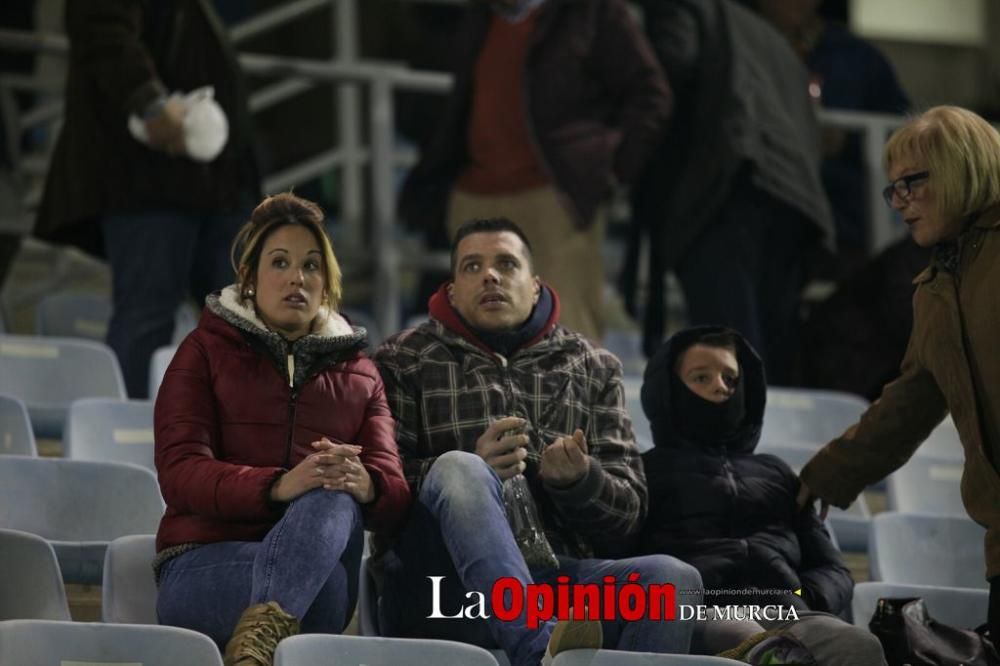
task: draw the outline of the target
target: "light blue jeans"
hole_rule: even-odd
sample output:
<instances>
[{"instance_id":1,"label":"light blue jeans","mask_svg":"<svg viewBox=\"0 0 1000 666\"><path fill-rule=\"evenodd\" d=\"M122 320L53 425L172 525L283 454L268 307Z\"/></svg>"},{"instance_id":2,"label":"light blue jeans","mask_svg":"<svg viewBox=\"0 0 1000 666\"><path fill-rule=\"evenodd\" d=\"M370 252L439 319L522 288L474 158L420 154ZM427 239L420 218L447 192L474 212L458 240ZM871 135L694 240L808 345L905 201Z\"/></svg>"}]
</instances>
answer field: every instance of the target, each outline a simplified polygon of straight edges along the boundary
<instances>
[{"instance_id":1,"label":"light blue jeans","mask_svg":"<svg viewBox=\"0 0 1000 666\"><path fill-rule=\"evenodd\" d=\"M192 629L210 636L223 650L241 614L250 605L273 601L300 620L302 633L341 633L349 622L356 602L364 533L360 508L354 498L345 492L315 489L295 499L262 542L223 542L204 545L169 560L161 567L157 611L161 624Z\"/></svg>"},{"instance_id":2,"label":"light blue jeans","mask_svg":"<svg viewBox=\"0 0 1000 666\"><path fill-rule=\"evenodd\" d=\"M493 582L502 577L512 577L523 583L554 583L558 575L568 576L571 583L601 583L605 575L624 583L628 573L639 572L641 584L670 583L680 590L703 588L697 569L670 556L657 555L614 560L559 558L559 568L530 572L507 524L500 479L478 455L454 450L439 457L426 475L408 524L395 548L386 555L384 588L379 610L381 632L389 636L442 638L504 649L513 666L538 666L555 623L551 620L534 629L529 628L524 614L511 621L497 620L489 605ZM620 620L604 623L605 647L631 651L687 654L693 629L693 622L644 620L629 622ZM440 588L440 610L449 616L473 602L465 594L475 590L486 596L490 619L428 619L432 609L432 587L428 576L444 576ZM701 595L685 596L684 603L701 604Z\"/></svg>"}]
</instances>

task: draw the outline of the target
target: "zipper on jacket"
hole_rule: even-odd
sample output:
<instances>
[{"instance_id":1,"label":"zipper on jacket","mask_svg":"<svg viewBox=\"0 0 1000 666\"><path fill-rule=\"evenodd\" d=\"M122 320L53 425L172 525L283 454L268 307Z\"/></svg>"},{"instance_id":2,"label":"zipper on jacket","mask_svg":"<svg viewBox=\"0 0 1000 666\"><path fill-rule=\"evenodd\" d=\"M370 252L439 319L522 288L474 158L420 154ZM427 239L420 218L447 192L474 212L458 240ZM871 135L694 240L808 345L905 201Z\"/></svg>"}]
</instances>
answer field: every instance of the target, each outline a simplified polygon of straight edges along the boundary
<instances>
[{"instance_id":1,"label":"zipper on jacket","mask_svg":"<svg viewBox=\"0 0 1000 666\"><path fill-rule=\"evenodd\" d=\"M738 500L738 488L728 456L723 451L722 455L722 466L726 476L727 481L731 489L734 510ZM733 535L734 531L735 510L729 512L730 520L729 532Z\"/></svg>"},{"instance_id":2,"label":"zipper on jacket","mask_svg":"<svg viewBox=\"0 0 1000 666\"><path fill-rule=\"evenodd\" d=\"M290 462L293 444L293 438L295 427L296 412L298 392L294 388L290 394L288 409L288 426L286 442L286 450L283 467L290 470Z\"/></svg>"},{"instance_id":3,"label":"zipper on jacket","mask_svg":"<svg viewBox=\"0 0 1000 666\"><path fill-rule=\"evenodd\" d=\"M286 359L286 363L290 392L288 408L288 427L284 468L290 468L291 455L294 441L294 436L296 412L296 405L299 391L294 385L295 366L294 347L295 343L291 342L288 347Z\"/></svg>"}]
</instances>

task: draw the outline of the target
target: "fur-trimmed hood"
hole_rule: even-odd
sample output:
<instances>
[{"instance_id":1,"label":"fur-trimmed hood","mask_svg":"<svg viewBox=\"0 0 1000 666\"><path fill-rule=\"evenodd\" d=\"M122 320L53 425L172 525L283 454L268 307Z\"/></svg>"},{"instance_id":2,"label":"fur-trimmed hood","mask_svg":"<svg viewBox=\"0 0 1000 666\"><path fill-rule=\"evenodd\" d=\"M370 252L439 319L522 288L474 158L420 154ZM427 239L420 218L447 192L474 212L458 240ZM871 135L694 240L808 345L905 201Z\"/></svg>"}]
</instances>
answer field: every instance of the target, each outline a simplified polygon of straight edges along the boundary
<instances>
[{"instance_id":1,"label":"fur-trimmed hood","mask_svg":"<svg viewBox=\"0 0 1000 666\"><path fill-rule=\"evenodd\" d=\"M321 305L316 320L323 323L316 330L294 341L290 341L268 328L260 318L253 306L240 299L237 285L229 285L220 293L208 295L206 305L209 311L237 329L269 354L281 370L292 375L291 380L293 386L299 387L310 377L333 363L354 357L367 346L367 331L363 327L353 326L340 314Z\"/></svg>"}]
</instances>

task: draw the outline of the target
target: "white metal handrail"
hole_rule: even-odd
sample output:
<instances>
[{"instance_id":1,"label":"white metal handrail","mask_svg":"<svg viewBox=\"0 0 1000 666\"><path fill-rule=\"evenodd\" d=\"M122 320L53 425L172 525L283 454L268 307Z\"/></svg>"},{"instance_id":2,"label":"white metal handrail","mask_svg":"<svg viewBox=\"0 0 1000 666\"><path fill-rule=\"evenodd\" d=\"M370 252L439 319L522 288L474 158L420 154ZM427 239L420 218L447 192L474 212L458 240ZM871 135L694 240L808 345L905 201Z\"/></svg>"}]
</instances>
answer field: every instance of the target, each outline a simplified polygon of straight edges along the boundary
<instances>
[{"instance_id":1,"label":"white metal handrail","mask_svg":"<svg viewBox=\"0 0 1000 666\"><path fill-rule=\"evenodd\" d=\"M276 83L258 91L250 99L252 111L259 111L319 84L333 84L339 88L363 86L369 91L370 146L360 145L360 119L348 112L347 127L340 125L341 144L265 178L265 191L282 191L340 166L344 181L341 219L354 228L355 238L360 239L363 215L361 169L370 168L373 195L371 205L371 246L375 271L376 300L374 306L377 322L383 331L393 331L399 328L400 270L405 266L429 263L426 259L400 256L394 209L394 169L401 164L410 164L415 160L412 151L400 151L395 148L394 93L401 90L446 94L453 84L450 74L415 70L398 63L344 58L328 61L244 53L238 58L245 73L279 79ZM869 207L869 246L873 253L890 244L903 230L879 196L884 178L879 167L882 148L888 134L906 120L900 116L822 109L819 119L823 125L861 133L867 173ZM0 29L0 48L66 54L69 42L63 37ZM241 39L297 16L293 11L276 11L241 24ZM19 118L19 128L52 120L55 101L48 100L45 108L30 109ZM300 12L317 8L332 0L300 0L290 5ZM441 257L433 257L429 262L441 264Z\"/></svg>"}]
</instances>

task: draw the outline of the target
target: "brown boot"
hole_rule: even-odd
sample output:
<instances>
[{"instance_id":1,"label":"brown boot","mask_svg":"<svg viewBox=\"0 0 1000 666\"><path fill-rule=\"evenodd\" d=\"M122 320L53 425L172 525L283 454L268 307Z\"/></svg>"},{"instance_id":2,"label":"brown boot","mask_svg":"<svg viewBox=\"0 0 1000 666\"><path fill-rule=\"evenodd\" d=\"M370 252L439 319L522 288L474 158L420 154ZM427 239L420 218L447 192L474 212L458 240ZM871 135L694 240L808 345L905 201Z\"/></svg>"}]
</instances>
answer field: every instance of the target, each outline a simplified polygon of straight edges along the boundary
<instances>
[{"instance_id":1,"label":"brown boot","mask_svg":"<svg viewBox=\"0 0 1000 666\"><path fill-rule=\"evenodd\" d=\"M241 616L226 647L224 658L224 666L272 666L274 653L280 640L299 633L299 623L297 619L283 610L278 603L272 601L248 607Z\"/></svg>"}]
</instances>

